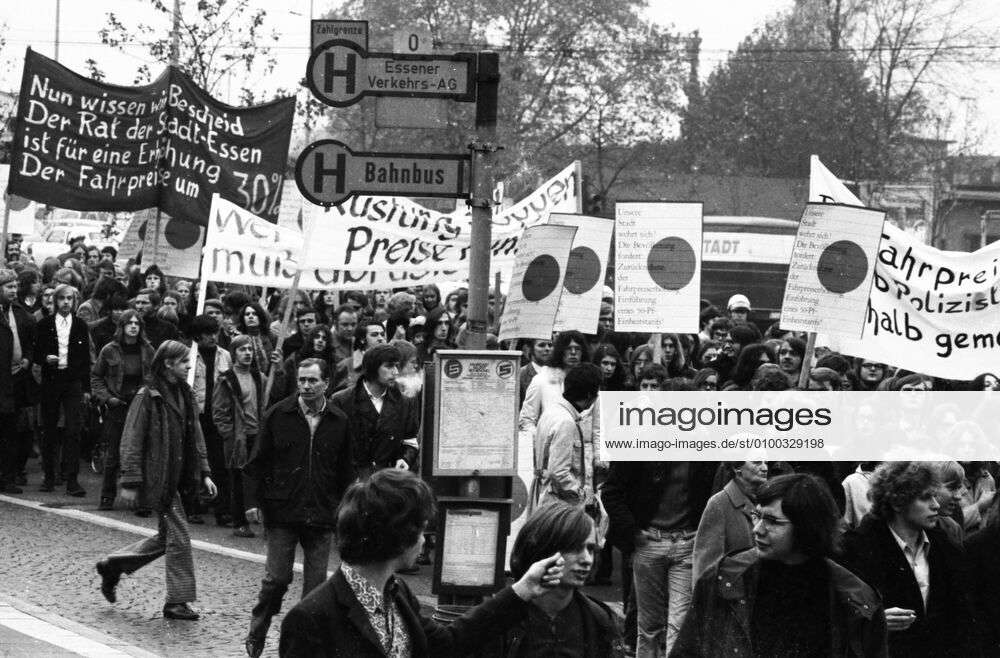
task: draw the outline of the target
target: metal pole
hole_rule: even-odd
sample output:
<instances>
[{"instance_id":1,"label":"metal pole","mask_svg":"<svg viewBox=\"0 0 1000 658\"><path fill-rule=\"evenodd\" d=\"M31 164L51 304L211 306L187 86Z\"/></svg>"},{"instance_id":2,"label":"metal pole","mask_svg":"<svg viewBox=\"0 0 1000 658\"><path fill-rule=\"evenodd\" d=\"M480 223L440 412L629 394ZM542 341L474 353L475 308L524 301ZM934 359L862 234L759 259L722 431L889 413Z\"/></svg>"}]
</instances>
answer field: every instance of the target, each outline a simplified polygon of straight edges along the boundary
<instances>
[{"instance_id":1,"label":"metal pole","mask_svg":"<svg viewBox=\"0 0 1000 658\"><path fill-rule=\"evenodd\" d=\"M0 235L0 254L2 254L2 259L0 263L7 264L7 254L8 234L10 211L10 195L3 191L4 201L4 208L2 232Z\"/></svg>"},{"instance_id":2,"label":"metal pole","mask_svg":"<svg viewBox=\"0 0 1000 658\"><path fill-rule=\"evenodd\" d=\"M471 197L469 204L472 210L469 291L467 349L485 350L488 318L487 307L488 303L492 212L493 170L497 148L496 143L497 93L499 78L499 62L497 53L484 52L478 54L477 85L476 137L470 146L472 152Z\"/></svg>"},{"instance_id":3,"label":"metal pole","mask_svg":"<svg viewBox=\"0 0 1000 658\"><path fill-rule=\"evenodd\" d=\"M55 30L54 53L54 58L57 62L59 59L60 29L61 4L61 0L56 0Z\"/></svg>"},{"instance_id":4,"label":"metal pole","mask_svg":"<svg viewBox=\"0 0 1000 658\"><path fill-rule=\"evenodd\" d=\"M170 65L177 66L179 62L179 47L180 25L180 0L174 0L173 7L173 19L171 37L171 47L169 59Z\"/></svg>"}]
</instances>

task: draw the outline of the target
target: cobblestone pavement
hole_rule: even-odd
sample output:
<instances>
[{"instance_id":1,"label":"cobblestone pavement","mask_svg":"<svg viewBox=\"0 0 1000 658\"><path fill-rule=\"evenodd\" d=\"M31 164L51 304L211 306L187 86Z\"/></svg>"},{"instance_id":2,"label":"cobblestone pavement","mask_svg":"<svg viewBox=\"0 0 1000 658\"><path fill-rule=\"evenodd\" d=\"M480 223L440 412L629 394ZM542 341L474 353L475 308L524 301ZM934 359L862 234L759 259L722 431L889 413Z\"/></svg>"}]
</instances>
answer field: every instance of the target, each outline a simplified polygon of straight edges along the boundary
<instances>
[{"instance_id":1,"label":"cobblestone pavement","mask_svg":"<svg viewBox=\"0 0 1000 658\"><path fill-rule=\"evenodd\" d=\"M244 559L210 550L194 550L199 599L193 605L203 616L198 622L169 621L162 617L165 578L162 558L131 575L124 575L118 589L118 603L111 605L101 597L95 563L108 552L138 540L138 533L91 522L103 518L152 529L156 528L156 518L140 518L127 511L97 512L98 483L92 473L80 478L89 495L81 500L60 493L38 493L37 461L30 464L35 466L24 494L12 497L0 496L0 592L156 654L167 656L244 656L243 641L264 568L259 561L266 552L261 531L255 539L233 538L231 529L216 527L212 516L206 516L206 525L191 525L192 539L255 554ZM430 580L432 567L423 567L420 574L406 579L423 604L433 604ZM277 616L268 638L265 656L276 656L281 615ZM300 597L301 576L298 572L285 601L285 610ZM616 588L594 588L591 593L605 599L614 598ZM34 501L54 511L7 502L12 498ZM74 517L60 516L55 508L79 510ZM335 569L339 561L335 553L331 558L330 569Z\"/></svg>"}]
</instances>

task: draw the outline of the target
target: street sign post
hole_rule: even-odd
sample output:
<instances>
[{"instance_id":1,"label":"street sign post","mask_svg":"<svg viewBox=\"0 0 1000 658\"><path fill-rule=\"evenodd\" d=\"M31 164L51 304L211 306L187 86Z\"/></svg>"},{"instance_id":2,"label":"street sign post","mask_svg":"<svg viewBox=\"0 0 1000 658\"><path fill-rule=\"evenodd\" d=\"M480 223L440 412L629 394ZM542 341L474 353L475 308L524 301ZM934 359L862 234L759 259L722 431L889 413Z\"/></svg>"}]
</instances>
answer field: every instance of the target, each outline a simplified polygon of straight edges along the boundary
<instances>
[{"instance_id":1,"label":"street sign post","mask_svg":"<svg viewBox=\"0 0 1000 658\"><path fill-rule=\"evenodd\" d=\"M296 164L296 182L302 195L314 204L325 206L337 205L355 194L427 197L463 198L468 195L469 168L471 160L470 155L355 152L337 140L320 140L309 145L301 153Z\"/></svg>"},{"instance_id":2,"label":"street sign post","mask_svg":"<svg viewBox=\"0 0 1000 658\"><path fill-rule=\"evenodd\" d=\"M365 96L392 96L410 98L443 98L464 102L474 102L476 98L475 67L476 53L459 53L450 55L390 53L370 53L355 43L341 39L334 39L324 43L313 51L308 63L306 81L314 96L323 103L335 107L346 107L356 103Z\"/></svg>"}]
</instances>

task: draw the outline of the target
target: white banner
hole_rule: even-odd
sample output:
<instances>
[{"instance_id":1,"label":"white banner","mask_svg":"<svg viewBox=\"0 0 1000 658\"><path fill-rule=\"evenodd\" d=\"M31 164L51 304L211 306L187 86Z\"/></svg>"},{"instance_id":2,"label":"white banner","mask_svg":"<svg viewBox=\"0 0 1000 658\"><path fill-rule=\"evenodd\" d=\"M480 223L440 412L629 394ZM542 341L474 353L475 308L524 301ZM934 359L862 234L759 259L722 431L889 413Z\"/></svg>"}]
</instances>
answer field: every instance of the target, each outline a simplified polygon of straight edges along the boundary
<instances>
[{"instance_id":1,"label":"white banner","mask_svg":"<svg viewBox=\"0 0 1000 658\"><path fill-rule=\"evenodd\" d=\"M510 289L501 320L499 337L501 341L522 338L550 339L563 288L567 264L577 227L549 224L530 227L525 230L523 243L518 253L512 276Z\"/></svg>"},{"instance_id":2,"label":"white banner","mask_svg":"<svg viewBox=\"0 0 1000 658\"><path fill-rule=\"evenodd\" d=\"M863 334L860 341L831 336L817 342L845 354L861 357L938 377L969 380L982 372L1000 372L1000 243L994 243L973 253L941 251L920 242L887 222L883 230ZM810 201L828 200L843 203L857 203L857 199L814 156L810 188Z\"/></svg>"},{"instance_id":3,"label":"white banner","mask_svg":"<svg viewBox=\"0 0 1000 658\"><path fill-rule=\"evenodd\" d=\"M303 243L303 236L299 231L270 223L223 199L214 197L209 220L208 234L204 251L202 276L208 280L261 286L289 288L299 266L299 256ZM387 288L461 280L468 277L466 272L434 271L414 272L392 271L356 271L350 272L308 268L303 271L299 288L310 290L326 289Z\"/></svg>"},{"instance_id":4,"label":"white banner","mask_svg":"<svg viewBox=\"0 0 1000 658\"><path fill-rule=\"evenodd\" d=\"M878 246L885 218L885 212L833 203L808 203L801 218L790 262L781 311L781 327L788 330L814 331L851 338L859 338L864 320Z\"/></svg>"},{"instance_id":5,"label":"white banner","mask_svg":"<svg viewBox=\"0 0 1000 658\"><path fill-rule=\"evenodd\" d=\"M351 199L325 213L313 213L317 220L313 229L313 237L307 242L302 261L312 267L343 270L397 270L417 271L430 269L467 270L470 247L471 213L467 207L453 214L440 213L423 207L406 198L361 196ZM573 164L565 169L524 199L494 216L491 255L492 271L508 271L512 268L520 234L525 227L546 223L551 212L576 212L579 203L577 166Z\"/></svg>"},{"instance_id":6,"label":"white banner","mask_svg":"<svg viewBox=\"0 0 1000 658\"><path fill-rule=\"evenodd\" d=\"M702 203L634 202L618 202L616 206L615 232L616 250L615 281L615 327L617 331L697 333L699 329L702 245Z\"/></svg>"},{"instance_id":7,"label":"white banner","mask_svg":"<svg viewBox=\"0 0 1000 658\"><path fill-rule=\"evenodd\" d=\"M569 256L565 278L554 327L554 331L577 330L587 334L596 334L606 271L615 222L606 218L552 213L548 223L578 227Z\"/></svg>"}]
</instances>

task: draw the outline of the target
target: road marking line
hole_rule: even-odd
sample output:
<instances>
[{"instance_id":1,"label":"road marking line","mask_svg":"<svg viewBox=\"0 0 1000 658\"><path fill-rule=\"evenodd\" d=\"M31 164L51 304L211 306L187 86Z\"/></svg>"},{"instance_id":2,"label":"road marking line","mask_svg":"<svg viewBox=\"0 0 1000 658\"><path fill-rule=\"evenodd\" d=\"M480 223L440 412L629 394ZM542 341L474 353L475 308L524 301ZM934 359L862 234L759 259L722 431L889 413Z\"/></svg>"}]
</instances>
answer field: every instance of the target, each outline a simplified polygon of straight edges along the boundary
<instances>
[{"instance_id":1,"label":"road marking line","mask_svg":"<svg viewBox=\"0 0 1000 658\"><path fill-rule=\"evenodd\" d=\"M72 621L48 612L43 609L3 595L0 604L0 625L22 634L88 658L110 658L153 657L157 655L128 644L117 639L94 631ZM32 610L31 614L23 610Z\"/></svg>"}]
</instances>

